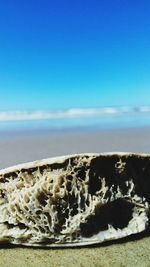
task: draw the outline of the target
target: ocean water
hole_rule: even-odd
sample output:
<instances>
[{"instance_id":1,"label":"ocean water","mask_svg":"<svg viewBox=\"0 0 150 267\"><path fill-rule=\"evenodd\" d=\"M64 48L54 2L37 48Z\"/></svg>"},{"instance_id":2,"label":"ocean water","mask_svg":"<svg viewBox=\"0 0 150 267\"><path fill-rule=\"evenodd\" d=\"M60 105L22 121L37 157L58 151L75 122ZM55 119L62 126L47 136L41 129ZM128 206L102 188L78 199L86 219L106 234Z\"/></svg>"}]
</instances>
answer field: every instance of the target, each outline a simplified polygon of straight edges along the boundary
<instances>
[{"instance_id":1,"label":"ocean water","mask_svg":"<svg viewBox=\"0 0 150 267\"><path fill-rule=\"evenodd\" d=\"M18 111L14 111L0 112L0 132L10 131L39 130L56 130L79 129L90 129L88 130L103 129L120 128L143 127L150 126L150 106L132 107L127 107L108 107L100 108L76 109L74 108L66 110L48 111L34 111L30 112L26 111L22 112Z\"/></svg>"}]
</instances>

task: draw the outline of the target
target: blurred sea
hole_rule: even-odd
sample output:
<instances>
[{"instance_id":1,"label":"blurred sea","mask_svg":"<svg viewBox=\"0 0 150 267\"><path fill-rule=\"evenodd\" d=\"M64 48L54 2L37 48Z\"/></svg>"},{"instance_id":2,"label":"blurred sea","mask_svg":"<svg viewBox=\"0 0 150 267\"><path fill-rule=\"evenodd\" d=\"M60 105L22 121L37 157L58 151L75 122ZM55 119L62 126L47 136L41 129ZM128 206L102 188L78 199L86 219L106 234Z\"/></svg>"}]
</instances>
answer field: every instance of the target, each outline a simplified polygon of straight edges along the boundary
<instances>
[{"instance_id":1,"label":"blurred sea","mask_svg":"<svg viewBox=\"0 0 150 267\"><path fill-rule=\"evenodd\" d=\"M74 108L66 110L48 111L31 111L33 112L23 111L25 112L19 111L12 112L10 111L0 112L0 131L3 132L8 131L41 130L55 130L80 129L92 130L99 129L126 128L139 127L145 127L150 126L150 106L132 107L125 106L121 107L114 107L94 108L90 108L84 109Z\"/></svg>"}]
</instances>

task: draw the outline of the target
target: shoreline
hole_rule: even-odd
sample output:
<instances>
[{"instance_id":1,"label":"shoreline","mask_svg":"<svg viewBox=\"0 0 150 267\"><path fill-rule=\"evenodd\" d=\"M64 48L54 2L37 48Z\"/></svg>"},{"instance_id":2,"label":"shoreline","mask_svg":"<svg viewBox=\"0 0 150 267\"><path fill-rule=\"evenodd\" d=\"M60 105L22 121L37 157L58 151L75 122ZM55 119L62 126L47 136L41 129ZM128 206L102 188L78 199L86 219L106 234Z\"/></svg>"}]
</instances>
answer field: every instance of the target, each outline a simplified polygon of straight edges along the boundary
<instances>
[{"instance_id":1,"label":"shoreline","mask_svg":"<svg viewBox=\"0 0 150 267\"><path fill-rule=\"evenodd\" d=\"M32 127L26 128L11 128L1 129L1 126L0 129L0 136L1 136L5 137L13 134L15 136L21 136L34 135L53 134L59 134L82 133L86 134L90 133L94 133L96 132L98 133L103 132L107 132L126 131L124 132L131 131L136 131L134 130L141 131L150 130L150 125L146 125L140 126L139 125L135 126L136 125L130 126L125 126L112 126L108 127L90 126L83 126L63 127L49 127L45 128L41 127L31 128Z\"/></svg>"}]
</instances>

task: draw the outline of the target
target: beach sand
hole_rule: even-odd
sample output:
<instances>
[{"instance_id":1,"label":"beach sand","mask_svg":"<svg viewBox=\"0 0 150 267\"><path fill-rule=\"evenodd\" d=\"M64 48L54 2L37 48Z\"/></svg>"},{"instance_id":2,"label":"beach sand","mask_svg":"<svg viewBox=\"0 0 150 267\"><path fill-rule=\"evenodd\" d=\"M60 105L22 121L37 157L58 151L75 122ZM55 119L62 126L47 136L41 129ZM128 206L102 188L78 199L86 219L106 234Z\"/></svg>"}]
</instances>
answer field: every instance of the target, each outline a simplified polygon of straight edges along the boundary
<instances>
[{"instance_id":1,"label":"beach sand","mask_svg":"<svg viewBox=\"0 0 150 267\"><path fill-rule=\"evenodd\" d=\"M1 155L0 160L0 168L8 167L14 164L55 156L78 153L91 152L125 151L128 152L150 153L150 128L141 128L133 129L120 129L91 131L71 130L60 132L62 131L48 131L20 132L16 132L0 133L0 151ZM99 246L70 249L47 249L35 248L0 246L0 263L1 267L5 266L18 267L31 267L36 266L59 267L69 267L78 266L82 267L86 266L105 267L119 267L117 266L126 267L130 266L143 267L150 266L150 241L149 232L116 242L110 242Z\"/></svg>"}]
</instances>

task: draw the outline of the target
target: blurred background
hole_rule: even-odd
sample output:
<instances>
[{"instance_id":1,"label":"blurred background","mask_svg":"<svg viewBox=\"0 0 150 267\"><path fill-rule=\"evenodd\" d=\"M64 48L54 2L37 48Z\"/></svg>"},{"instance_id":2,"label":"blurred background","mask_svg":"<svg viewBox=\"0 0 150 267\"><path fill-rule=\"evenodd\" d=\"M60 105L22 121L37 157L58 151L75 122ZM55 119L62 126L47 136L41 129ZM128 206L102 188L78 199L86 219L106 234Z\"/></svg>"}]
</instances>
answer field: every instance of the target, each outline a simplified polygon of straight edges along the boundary
<instances>
[{"instance_id":1,"label":"blurred background","mask_svg":"<svg viewBox=\"0 0 150 267\"><path fill-rule=\"evenodd\" d=\"M38 158L67 153L112 151L113 150L124 150L136 152L150 152L150 139L149 135L150 117L150 0L144 0L113 0L95 0L91 1L87 0L65 1L31 0L21 1L1 0L0 5L0 133L1 167L15 162L26 161Z\"/></svg>"}]
</instances>

